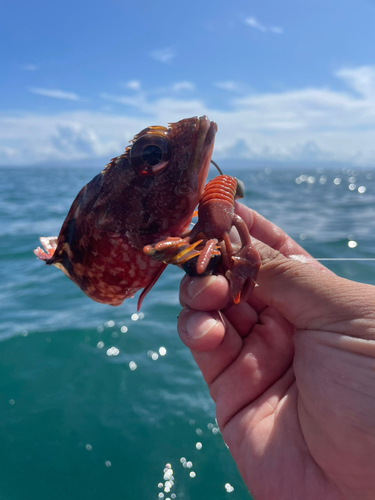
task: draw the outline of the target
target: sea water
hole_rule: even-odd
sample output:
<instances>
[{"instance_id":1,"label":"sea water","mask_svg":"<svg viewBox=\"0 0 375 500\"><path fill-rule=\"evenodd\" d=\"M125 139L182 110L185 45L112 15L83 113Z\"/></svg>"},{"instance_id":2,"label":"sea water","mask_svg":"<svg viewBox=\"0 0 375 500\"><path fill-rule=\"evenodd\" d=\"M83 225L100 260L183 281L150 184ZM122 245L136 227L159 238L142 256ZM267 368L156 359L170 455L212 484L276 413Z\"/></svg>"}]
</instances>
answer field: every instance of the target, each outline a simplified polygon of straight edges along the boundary
<instances>
[{"instance_id":1,"label":"sea water","mask_svg":"<svg viewBox=\"0 0 375 500\"><path fill-rule=\"evenodd\" d=\"M222 439L215 418L214 404L188 349L179 341L175 323L179 314L178 289L182 271L170 265L143 303L141 313L136 313L136 297L115 308L93 302L56 268L44 266L31 252L38 244L38 237L56 235L76 194L98 171L86 168L50 168L0 169L0 499L5 500L45 500L178 499L191 500L251 498ZM247 192L244 202L277 224L315 257L344 259L323 263L344 278L375 284L375 261L346 259L375 259L375 173L354 167L341 169L234 169L228 172L244 181Z\"/></svg>"}]
</instances>

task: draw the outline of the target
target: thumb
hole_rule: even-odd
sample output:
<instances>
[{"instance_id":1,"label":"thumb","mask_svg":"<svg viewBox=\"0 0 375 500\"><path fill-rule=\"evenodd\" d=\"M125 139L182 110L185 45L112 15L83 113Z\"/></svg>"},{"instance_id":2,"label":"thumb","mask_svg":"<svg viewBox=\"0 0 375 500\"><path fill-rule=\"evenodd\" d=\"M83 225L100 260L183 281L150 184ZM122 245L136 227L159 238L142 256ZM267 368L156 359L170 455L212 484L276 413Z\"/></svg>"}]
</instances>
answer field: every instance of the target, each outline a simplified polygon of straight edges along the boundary
<instances>
[{"instance_id":1,"label":"thumb","mask_svg":"<svg viewBox=\"0 0 375 500\"><path fill-rule=\"evenodd\" d=\"M322 329L354 336L363 336L366 325L371 329L375 316L375 300L374 287L350 281L337 276L322 266L311 258L303 258L303 262L287 257L258 240L254 240L254 245L260 255L262 264L258 275L257 286L252 293L266 304L275 308L298 329L322 330Z\"/></svg>"}]
</instances>

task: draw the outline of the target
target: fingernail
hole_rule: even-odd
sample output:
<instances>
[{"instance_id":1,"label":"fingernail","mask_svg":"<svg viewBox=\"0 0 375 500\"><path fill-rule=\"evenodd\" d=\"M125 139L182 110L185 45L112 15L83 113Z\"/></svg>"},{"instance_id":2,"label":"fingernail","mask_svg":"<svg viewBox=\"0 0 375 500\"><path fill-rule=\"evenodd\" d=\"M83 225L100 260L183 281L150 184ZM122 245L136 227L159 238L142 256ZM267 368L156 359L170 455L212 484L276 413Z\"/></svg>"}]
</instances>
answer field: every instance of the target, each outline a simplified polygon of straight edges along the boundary
<instances>
[{"instance_id":1,"label":"fingernail","mask_svg":"<svg viewBox=\"0 0 375 500\"><path fill-rule=\"evenodd\" d=\"M219 323L217 320L207 313L203 312L199 312L194 314L189 317L186 323L186 332L189 337L194 340L202 338L214 327Z\"/></svg>"},{"instance_id":2,"label":"fingernail","mask_svg":"<svg viewBox=\"0 0 375 500\"><path fill-rule=\"evenodd\" d=\"M231 243L233 244L237 244L241 243L241 240L237 228L233 226L231 229L229 234Z\"/></svg>"},{"instance_id":3,"label":"fingernail","mask_svg":"<svg viewBox=\"0 0 375 500\"><path fill-rule=\"evenodd\" d=\"M192 279L189 283L187 288L187 292L188 296L191 300L195 298L206 288L215 282L216 278L216 276L206 276L199 279Z\"/></svg>"}]
</instances>

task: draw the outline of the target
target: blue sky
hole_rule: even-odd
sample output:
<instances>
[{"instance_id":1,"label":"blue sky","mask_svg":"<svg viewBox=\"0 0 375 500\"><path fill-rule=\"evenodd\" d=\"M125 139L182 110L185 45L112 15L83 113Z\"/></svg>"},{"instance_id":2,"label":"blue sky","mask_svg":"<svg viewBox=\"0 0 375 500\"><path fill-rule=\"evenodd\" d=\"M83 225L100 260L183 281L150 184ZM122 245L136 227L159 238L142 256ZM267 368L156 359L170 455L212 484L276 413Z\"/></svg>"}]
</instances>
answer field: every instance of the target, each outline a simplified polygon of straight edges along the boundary
<instances>
[{"instance_id":1,"label":"blue sky","mask_svg":"<svg viewBox=\"0 0 375 500\"><path fill-rule=\"evenodd\" d=\"M132 136L147 125L164 124L190 116L206 114L219 124L214 158L247 158L255 160L290 161L342 161L354 164L375 166L375 0L303 0L213 1L96 1L13 0L2 4L0 39L2 69L0 75L0 165L24 165L59 162L92 161L96 164L121 153Z\"/></svg>"}]
</instances>

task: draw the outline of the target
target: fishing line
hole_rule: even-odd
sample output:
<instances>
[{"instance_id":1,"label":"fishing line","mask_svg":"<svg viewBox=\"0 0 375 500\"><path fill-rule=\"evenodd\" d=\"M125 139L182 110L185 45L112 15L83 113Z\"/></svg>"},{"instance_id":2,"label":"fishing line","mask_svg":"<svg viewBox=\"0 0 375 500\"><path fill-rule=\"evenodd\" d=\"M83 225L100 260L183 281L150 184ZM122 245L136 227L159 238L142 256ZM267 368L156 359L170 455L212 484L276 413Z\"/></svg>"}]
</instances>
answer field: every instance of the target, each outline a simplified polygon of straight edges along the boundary
<instances>
[{"instance_id":1,"label":"fishing line","mask_svg":"<svg viewBox=\"0 0 375 500\"><path fill-rule=\"evenodd\" d=\"M218 163L214 162L211 158L211 163L216 167L220 174L220 175L224 175L223 174L220 168L217 164Z\"/></svg>"},{"instance_id":2,"label":"fishing line","mask_svg":"<svg viewBox=\"0 0 375 500\"><path fill-rule=\"evenodd\" d=\"M375 258L314 258L314 260L319 261L375 261ZM223 175L221 170L217 163L211 159L211 163L216 167L220 174L221 175Z\"/></svg>"},{"instance_id":3,"label":"fishing line","mask_svg":"<svg viewBox=\"0 0 375 500\"><path fill-rule=\"evenodd\" d=\"M375 261L375 258L314 258L314 260L321 261Z\"/></svg>"}]
</instances>

